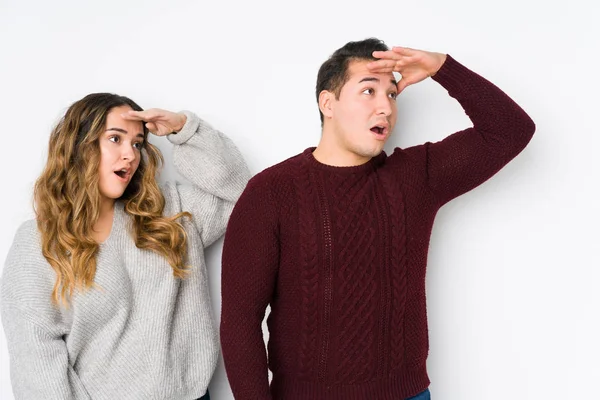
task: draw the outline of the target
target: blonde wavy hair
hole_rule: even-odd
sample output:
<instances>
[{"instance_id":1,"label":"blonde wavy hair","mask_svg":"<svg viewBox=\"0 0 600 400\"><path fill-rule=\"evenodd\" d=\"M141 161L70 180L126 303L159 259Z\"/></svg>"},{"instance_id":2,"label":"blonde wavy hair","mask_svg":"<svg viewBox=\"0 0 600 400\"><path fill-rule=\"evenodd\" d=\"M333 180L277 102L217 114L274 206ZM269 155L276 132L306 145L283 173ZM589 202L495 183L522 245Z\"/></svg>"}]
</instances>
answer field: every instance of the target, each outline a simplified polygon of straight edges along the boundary
<instances>
[{"instance_id":1,"label":"blonde wavy hair","mask_svg":"<svg viewBox=\"0 0 600 400\"><path fill-rule=\"evenodd\" d=\"M71 105L52 132L49 141L48 158L44 171L35 183L34 198L37 225L41 235L42 253L57 275L52 294L52 302L68 306L69 300L76 290L93 287L99 245L92 237L93 228L99 218L100 208L99 175L100 154L99 139L105 130L107 115L113 108L126 105L137 111L143 109L129 98L108 93L93 93ZM121 199L125 204L125 210L133 219L131 235L138 248L151 250L165 257L171 266L175 277L184 278L189 268L184 265L187 253L187 236L183 226L176 220L182 217L192 217L187 211L170 217L163 216L165 200L156 180L156 174L164 162L160 151L146 140L148 132L144 125L144 141L139 166Z\"/></svg>"}]
</instances>

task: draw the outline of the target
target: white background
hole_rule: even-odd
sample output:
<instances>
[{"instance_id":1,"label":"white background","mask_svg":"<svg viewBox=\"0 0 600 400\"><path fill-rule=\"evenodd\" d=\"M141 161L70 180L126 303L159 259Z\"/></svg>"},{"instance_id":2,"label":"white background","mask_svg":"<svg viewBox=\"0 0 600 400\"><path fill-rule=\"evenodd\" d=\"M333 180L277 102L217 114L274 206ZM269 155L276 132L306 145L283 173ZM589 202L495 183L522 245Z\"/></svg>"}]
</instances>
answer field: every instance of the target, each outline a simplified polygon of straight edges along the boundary
<instances>
[{"instance_id":1,"label":"white background","mask_svg":"<svg viewBox=\"0 0 600 400\"><path fill-rule=\"evenodd\" d=\"M443 207L436 220L431 245L427 284L431 346L428 364L434 400L475 400L600 398L600 279L598 187L600 177L598 116L600 112L598 2L578 0L550 2L539 0L376 1L182 1L48 1L0 0L0 154L1 188L0 260L5 258L19 223L33 216L31 204L32 187L43 166L51 127L72 102L91 92L108 91L130 96L144 108L191 109L235 140L254 174L319 142L320 126L314 91L318 67L333 51L348 41L374 36L393 44L445 52L498 85L527 110L537 124L537 132L527 149L489 182ZM399 99L399 123L386 149L435 141L470 124L459 105L433 80L409 88ZM219 319L221 241L207 253L215 315ZM0 399L12 399L6 343L0 334ZM221 362L209 388L216 400L232 398ZM170 144L164 139L154 141L165 151L168 164ZM176 177L171 166L166 165L163 180Z\"/></svg>"}]
</instances>

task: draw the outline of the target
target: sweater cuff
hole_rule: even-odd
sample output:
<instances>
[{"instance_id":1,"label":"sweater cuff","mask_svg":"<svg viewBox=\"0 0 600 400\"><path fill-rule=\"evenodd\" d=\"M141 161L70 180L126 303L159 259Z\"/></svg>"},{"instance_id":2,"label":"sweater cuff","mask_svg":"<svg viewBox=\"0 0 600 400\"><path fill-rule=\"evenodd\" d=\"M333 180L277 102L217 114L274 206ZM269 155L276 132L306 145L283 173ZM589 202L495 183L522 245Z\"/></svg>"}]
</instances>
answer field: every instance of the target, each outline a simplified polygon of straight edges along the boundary
<instances>
[{"instance_id":1,"label":"sweater cuff","mask_svg":"<svg viewBox=\"0 0 600 400\"><path fill-rule=\"evenodd\" d=\"M167 139L173 144L180 145L188 141L199 129L203 122L197 115L189 111L184 110L180 112L187 116L186 122L183 127L179 132L175 134L171 134L167 135Z\"/></svg>"},{"instance_id":2,"label":"sweater cuff","mask_svg":"<svg viewBox=\"0 0 600 400\"><path fill-rule=\"evenodd\" d=\"M464 90L464 84L473 79L473 72L455 60L448 54L444 63L438 71L432 78L450 92L454 92Z\"/></svg>"}]
</instances>

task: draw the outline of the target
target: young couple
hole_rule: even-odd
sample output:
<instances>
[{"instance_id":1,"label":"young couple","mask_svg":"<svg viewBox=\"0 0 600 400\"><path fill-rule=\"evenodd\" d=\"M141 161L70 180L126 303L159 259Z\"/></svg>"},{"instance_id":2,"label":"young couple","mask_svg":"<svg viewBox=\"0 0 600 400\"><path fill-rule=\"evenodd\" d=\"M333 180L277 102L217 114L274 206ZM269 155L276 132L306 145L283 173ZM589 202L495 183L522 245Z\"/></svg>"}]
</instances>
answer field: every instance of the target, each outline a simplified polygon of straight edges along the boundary
<instances>
[{"instance_id":1,"label":"young couple","mask_svg":"<svg viewBox=\"0 0 600 400\"><path fill-rule=\"evenodd\" d=\"M36 218L20 226L4 266L1 285L2 321L9 349L13 391L16 399L157 399L182 400L205 399L221 345L228 377L236 399L261 400L361 399L376 400L430 399L426 362L428 351L425 287L427 252L434 218L441 205L486 181L525 148L534 132L534 123L520 107L495 86L445 54L388 46L377 38L347 43L324 62L318 73L316 95L323 125L319 145L251 177L236 145L192 112L175 113L159 109L144 110L129 98L105 93L90 94L72 105L51 134L46 167L36 182L34 194ZM383 148L397 121L396 97L407 87L432 76L464 109L474 125L442 140L384 154ZM222 263L222 308L220 343L211 312L203 250L226 232ZM158 186L155 177L162 161L159 150L147 141L149 132L173 142L175 167L190 183ZM267 306L271 307L267 356L261 326Z\"/></svg>"}]
</instances>

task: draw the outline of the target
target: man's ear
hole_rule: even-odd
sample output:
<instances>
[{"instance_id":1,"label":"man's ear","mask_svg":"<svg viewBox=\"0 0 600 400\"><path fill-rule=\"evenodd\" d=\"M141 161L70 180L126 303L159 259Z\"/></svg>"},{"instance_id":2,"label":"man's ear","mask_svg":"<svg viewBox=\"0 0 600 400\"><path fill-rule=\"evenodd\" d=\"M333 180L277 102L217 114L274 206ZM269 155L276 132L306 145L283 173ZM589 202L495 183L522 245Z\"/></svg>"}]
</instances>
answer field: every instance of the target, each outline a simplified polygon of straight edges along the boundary
<instances>
[{"instance_id":1,"label":"man's ear","mask_svg":"<svg viewBox=\"0 0 600 400\"><path fill-rule=\"evenodd\" d=\"M332 107L335 99L335 94L332 92L326 90L322 90L319 95L319 102L318 102L321 113L327 118L331 118L333 115Z\"/></svg>"}]
</instances>

